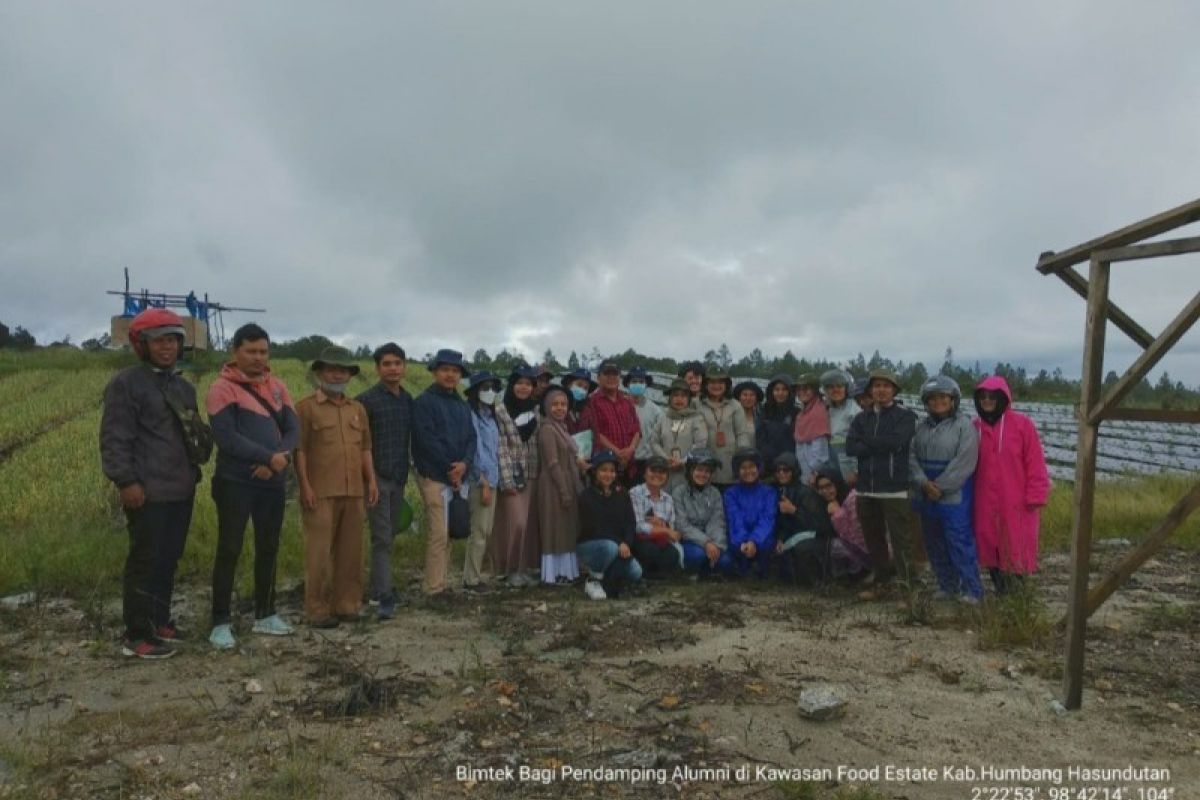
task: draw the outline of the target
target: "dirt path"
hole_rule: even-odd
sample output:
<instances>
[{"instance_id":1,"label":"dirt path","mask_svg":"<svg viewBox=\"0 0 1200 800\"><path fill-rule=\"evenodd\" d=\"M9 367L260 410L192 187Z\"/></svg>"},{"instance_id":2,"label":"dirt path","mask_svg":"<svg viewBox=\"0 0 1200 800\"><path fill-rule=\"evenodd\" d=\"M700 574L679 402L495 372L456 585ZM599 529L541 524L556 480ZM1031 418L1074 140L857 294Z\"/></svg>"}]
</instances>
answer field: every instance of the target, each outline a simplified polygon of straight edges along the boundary
<instances>
[{"instance_id":1,"label":"dirt path","mask_svg":"<svg viewBox=\"0 0 1200 800\"><path fill-rule=\"evenodd\" d=\"M1170 780L1094 779L1067 785L1129 788L1126 798L1167 797L1146 790L1173 787L1175 797L1200 797L1200 590L1197 555L1169 550L1098 614L1092 625L1084 712L1060 715L1050 707L1059 685L1058 643L1051 628L1038 646L981 650L980 643L1004 639L1006 613L921 604L908 613L888 604L860 605L846 589L819 596L744 583L655 585L646 597L603 603L587 602L577 590L540 589L458 601L444 608L411 607L389 625L369 623L279 640L245 637L238 651L218 654L197 643L166 663L135 663L121 659L110 639L96 639L97 626L115 627L112 610L82 609L64 600L0 614L0 797L314 797L391 798L579 796L997 798L974 787L1040 786L1039 798L1057 800L1046 782L946 778L944 767L1150 767L1170 770ZM837 686L847 701L845 716L821 723L803 718L795 706L800 689L826 683ZM880 767L873 793L785 770L831 770ZM1066 590L1065 557L1050 556L1038 586L1055 618ZM885 780L886 766L936 769L937 780ZM562 773L566 767L626 770L611 782ZM198 591L185 600L182 619L202 624L205 594ZM1017 614L1018 636L1034 639L1045 616ZM690 768L692 780L671 781L675 767ZM458 768L478 769L459 781Z\"/></svg>"}]
</instances>

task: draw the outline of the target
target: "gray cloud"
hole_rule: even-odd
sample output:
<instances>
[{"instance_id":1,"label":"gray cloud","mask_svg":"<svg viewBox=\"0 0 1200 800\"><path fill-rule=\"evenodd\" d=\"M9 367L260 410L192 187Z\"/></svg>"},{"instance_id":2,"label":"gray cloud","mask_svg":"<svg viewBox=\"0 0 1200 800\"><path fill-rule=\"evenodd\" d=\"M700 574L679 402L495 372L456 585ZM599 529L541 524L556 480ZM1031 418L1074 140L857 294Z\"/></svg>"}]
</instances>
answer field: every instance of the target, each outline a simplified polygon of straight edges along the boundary
<instances>
[{"instance_id":1,"label":"gray cloud","mask_svg":"<svg viewBox=\"0 0 1200 800\"><path fill-rule=\"evenodd\" d=\"M98 332L118 306L103 294L129 265L137 283L168 291L203 290L226 302L269 307L265 321L278 337L323 331L352 343L395 338L419 354L443 344L474 348L643 350L692 357L716 346L847 358L874 350L936 366L948 344L964 359L1011 360L1078 371L1083 304L1059 282L1033 272L1038 251L1070 245L1191 198L1199 184L1200 62L1191 41L1200 12L1188 2L1156 3L1154 15L1123 4L745 4L379 3L336 8L317 3L77 5L25 3L0 8L0 172L0 318L47 337ZM1117 296L1158 330L1193 286L1194 263L1121 266ZM1171 359L1171 372L1198 381L1194 359ZM1133 349L1113 334L1113 364L1132 359Z\"/></svg>"}]
</instances>

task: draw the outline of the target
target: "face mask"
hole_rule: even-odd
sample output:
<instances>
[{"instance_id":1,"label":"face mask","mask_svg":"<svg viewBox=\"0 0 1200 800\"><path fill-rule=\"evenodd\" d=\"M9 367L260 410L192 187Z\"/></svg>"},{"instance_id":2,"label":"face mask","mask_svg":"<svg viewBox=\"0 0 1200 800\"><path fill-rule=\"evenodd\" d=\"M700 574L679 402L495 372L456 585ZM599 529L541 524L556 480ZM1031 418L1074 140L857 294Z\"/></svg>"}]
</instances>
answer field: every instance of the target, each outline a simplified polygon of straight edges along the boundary
<instances>
[{"instance_id":1,"label":"face mask","mask_svg":"<svg viewBox=\"0 0 1200 800\"><path fill-rule=\"evenodd\" d=\"M570 389L571 396L577 401L582 401L587 398L587 393L584 388L577 386L572 386Z\"/></svg>"},{"instance_id":2,"label":"face mask","mask_svg":"<svg viewBox=\"0 0 1200 800\"><path fill-rule=\"evenodd\" d=\"M486 406L490 406L494 404L496 397L496 391L489 389L487 390L483 390L479 392L479 399L482 404Z\"/></svg>"},{"instance_id":3,"label":"face mask","mask_svg":"<svg viewBox=\"0 0 1200 800\"><path fill-rule=\"evenodd\" d=\"M641 397L645 395L647 387L646 384L634 382L629 385L628 389L630 394L635 397Z\"/></svg>"},{"instance_id":4,"label":"face mask","mask_svg":"<svg viewBox=\"0 0 1200 800\"><path fill-rule=\"evenodd\" d=\"M348 383L333 383L321 382L320 387L325 394L340 395L345 393Z\"/></svg>"}]
</instances>

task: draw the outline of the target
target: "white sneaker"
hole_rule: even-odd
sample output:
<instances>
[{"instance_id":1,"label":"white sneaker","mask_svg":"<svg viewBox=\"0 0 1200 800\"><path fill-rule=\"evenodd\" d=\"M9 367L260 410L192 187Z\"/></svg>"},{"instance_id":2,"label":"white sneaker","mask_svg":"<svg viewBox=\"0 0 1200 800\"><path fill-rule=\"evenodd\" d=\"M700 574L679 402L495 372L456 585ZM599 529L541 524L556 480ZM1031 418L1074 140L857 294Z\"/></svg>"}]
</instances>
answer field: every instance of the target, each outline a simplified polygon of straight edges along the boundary
<instances>
[{"instance_id":1,"label":"white sneaker","mask_svg":"<svg viewBox=\"0 0 1200 800\"><path fill-rule=\"evenodd\" d=\"M954 599L953 595L943 590L939 589L932 593L931 598L934 601L945 601Z\"/></svg>"},{"instance_id":2,"label":"white sneaker","mask_svg":"<svg viewBox=\"0 0 1200 800\"><path fill-rule=\"evenodd\" d=\"M958 597L958 601L964 605L973 606L977 606L980 604L980 600L969 594L963 594Z\"/></svg>"},{"instance_id":3,"label":"white sneaker","mask_svg":"<svg viewBox=\"0 0 1200 800\"><path fill-rule=\"evenodd\" d=\"M209 638L210 644L215 648L221 650L233 649L236 645L236 640L232 632L232 628L230 624L222 624L214 626Z\"/></svg>"},{"instance_id":4,"label":"white sneaker","mask_svg":"<svg viewBox=\"0 0 1200 800\"><path fill-rule=\"evenodd\" d=\"M607 594L599 581L590 579L585 583L585 593L591 600L603 600L607 599Z\"/></svg>"}]
</instances>

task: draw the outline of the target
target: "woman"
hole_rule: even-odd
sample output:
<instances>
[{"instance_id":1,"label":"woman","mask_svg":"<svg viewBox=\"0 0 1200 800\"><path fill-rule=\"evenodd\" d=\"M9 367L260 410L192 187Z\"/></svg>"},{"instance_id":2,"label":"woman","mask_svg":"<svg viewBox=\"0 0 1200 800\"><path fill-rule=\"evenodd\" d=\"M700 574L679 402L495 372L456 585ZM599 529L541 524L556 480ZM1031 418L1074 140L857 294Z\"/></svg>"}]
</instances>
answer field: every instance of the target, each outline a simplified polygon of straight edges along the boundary
<instances>
[{"instance_id":1,"label":"woman","mask_svg":"<svg viewBox=\"0 0 1200 800\"><path fill-rule=\"evenodd\" d=\"M926 381L921 387L921 400L928 414L917 426L910 452L910 473L914 494L914 506L919 513L925 548L939 585L934 599L957 599L969 604L977 604L982 596L972 519L973 478L978 458L978 435L968 417L960 412L961 393L957 381L939 374Z\"/></svg>"},{"instance_id":2,"label":"woman","mask_svg":"<svg viewBox=\"0 0 1200 800\"><path fill-rule=\"evenodd\" d=\"M1041 508L1046 504L1051 486L1039 436L1032 420L1011 408L1011 393L1005 378L993 375L978 384L974 397L979 418L974 422L980 436L978 465L976 473L974 523L980 564L988 569L997 593L1006 594L1025 576L1036 571Z\"/></svg>"},{"instance_id":3,"label":"woman","mask_svg":"<svg viewBox=\"0 0 1200 800\"><path fill-rule=\"evenodd\" d=\"M665 489L668 477L668 464L665 459L655 456L648 460L645 472L645 482L634 487L630 492L630 499L634 510L636 535L633 551L648 577L667 577L681 571L683 567L682 535L676 528L676 518L673 498Z\"/></svg>"},{"instance_id":4,"label":"woman","mask_svg":"<svg viewBox=\"0 0 1200 800\"><path fill-rule=\"evenodd\" d=\"M685 569L699 573L699 577L707 577L716 572L727 574L732 572L733 562L728 550L724 506L720 492L711 483L712 474L719 465L717 457L707 447L690 450L685 461L686 485L677 487L672 493L676 514L676 526L683 536L682 545Z\"/></svg>"},{"instance_id":5,"label":"woman","mask_svg":"<svg viewBox=\"0 0 1200 800\"><path fill-rule=\"evenodd\" d=\"M499 463L500 481L496 515L489 547L489 557L494 573L513 587L527 586L535 582L527 573L539 567L539 552L534 505L534 491L538 470L538 454L535 436L539 423L536 395L537 369L520 364L510 375L501 405L495 407L500 434Z\"/></svg>"},{"instance_id":6,"label":"woman","mask_svg":"<svg viewBox=\"0 0 1200 800\"><path fill-rule=\"evenodd\" d=\"M762 466L759 454L751 448L741 448L732 457L733 469L739 480L723 494L726 516L729 547L736 572L744 577L754 565L758 578L763 579L769 578L771 561L777 550L774 529L777 513L777 494L773 489L760 481Z\"/></svg>"},{"instance_id":7,"label":"woman","mask_svg":"<svg viewBox=\"0 0 1200 800\"><path fill-rule=\"evenodd\" d=\"M467 541L463 572L463 588L469 593L485 590L482 572L494 521L498 488L500 483L499 466L500 431L494 406L501 386L500 380L488 371L480 371L471 375L466 395L476 436L476 448L468 472L470 516L470 535Z\"/></svg>"},{"instance_id":8,"label":"woman","mask_svg":"<svg viewBox=\"0 0 1200 800\"><path fill-rule=\"evenodd\" d=\"M831 573L834 578L868 573L870 566L870 558L864 536L858 522L855 491L847 486L839 473L827 468L818 472L814 486L817 493L825 505L825 510L831 521L837 536L831 547Z\"/></svg>"},{"instance_id":9,"label":"woman","mask_svg":"<svg viewBox=\"0 0 1200 800\"><path fill-rule=\"evenodd\" d=\"M536 433L539 467L535 491L541 547L541 581L547 584L566 584L575 581L579 575L575 548L578 536L578 496L582 488L580 463L577 446L567 427L570 400L562 388L550 386L542 400L543 419Z\"/></svg>"},{"instance_id":10,"label":"woman","mask_svg":"<svg viewBox=\"0 0 1200 800\"><path fill-rule=\"evenodd\" d=\"M801 404L794 423L795 454L801 470L800 477L801 482L808 485L817 470L829 462L829 444L831 433L829 413L819 393L819 380L815 374L804 374L797 381L795 387L797 397Z\"/></svg>"},{"instance_id":11,"label":"woman","mask_svg":"<svg viewBox=\"0 0 1200 800\"><path fill-rule=\"evenodd\" d=\"M845 441L851 423L861 410L857 403L849 397L850 387L855 382L850 374L841 369L831 369L822 374L821 383L830 423L830 466L837 468L845 481L852 485L856 477L857 459L852 458L845 453Z\"/></svg>"},{"instance_id":12,"label":"woman","mask_svg":"<svg viewBox=\"0 0 1200 800\"><path fill-rule=\"evenodd\" d=\"M587 428L581 421L589 396L598 388L598 383L592 378L588 369L580 367L562 376L561 383L562 389L569 394L569 406L566 426L569 433L575 434Z\"/></svg>"},{"instance_id":13,"label":"woman","mask_svg":"<svg viewBox=\"0 0 1200 800\"><path fill-rule=\"evenodd\" d=\"M703 364L697 361L688 362L681 366L678 376L689 387L690 399L694 402L699 403L702 395L703 382L705 377L705 369Z\"/></svg>"},{"instance_id":14,"label":"woman","mask_svg":"<svg viewBox=\"0 0 1200 800\"><path fill-rule=\"evenodd\" d=\"M588 574L584 593L591 599L600 600L616 596L624 584L636 583L642 578L642 568L633 554L635 539L635 517L629 494L617 482L619 459L610 449L595 453L591 460L590 481L579 497L580 531L575 553Z\"/></svg>"},{"instance_id":15,"label":"woman","mask_svg":"<svg viewBox=\"0 0 1200 800\"><path fill-rule=\"evenodd\" d=\"M778 456L785 452L794 452L794 425L796 410L793 398L793 386L791 378L785 374L780 374L771 378L766 389L766 396L755 432L755 446L766 463L773 464Z\"/></svg>"},{"instance_id":16,"label":"woman","mask_svg":"<svg viewBox=\"0 0 1200 800\"><path fill-rule=\"evenodd\" d=\"M746 425L752 440L755 436L757 424L762 404L765 396L762 388L756 382L747 380L739 383L733 387L732 396L743 409L746 419Z\"/></svg>"},{"instance_id":17,"label":"woman","mask_svg":"<svg viewBox=\"0 0 1200 800\"><path fill-rule=\"evenodd\" d=\"M799 480L799 468L794 454L786 452L779 455L774 462L774 483L777 494L777 511L774 532L781 577L810 587L823 583L829 572L829 558L830 544L835 534L831 521L825 513L821 499L812 488Z\"/></svg>"},{"instance_id":18,"label":"woman","mask_svg":"<svg viewBox=\"0 0 1200 800\"><path fill-rule=\"evenodd\" d=\"M641 436L634 454L635 469L633 483L641 481L644 473L645 463L654 453L651 441L663 414L662 409L648 397L648 391L653 385L653 380L643 367L635 366L628 371L623 379L623 385L633 401L640 425Z\"/></svg>"},{"instance_id":19,"label":"woman","mask_svg":"<svg viewBox=\"0 0 1200 800\"><path fill-rule=\"evenodd\" d=\"M675 379L667 390L668 404L651 438L652 455L667 459L669 469L668 490L673 492L677 488L687 484L684 474L685 456L690 450L706 447L708 443L707 427L697 407L692 403L690 388L682 379Z\"/></svg>"},{"instance_id":20,"label":"woman","mask_svg":"<svg viewBox=\"0 0 1200 800\"><path fill-rule=\"evenodd\" d=\"M734 453L740 448L753 448L753 440L746 426L746 418L743 408L731 398L732 381L728 375L718 369L705 376L703 383L704 399L700 404L700 411L708 431L707 445L722 462L722 466L714 476L713 483L722 489L735 482L736 477L732 462Z\"/></svg>"}]
</instances>

